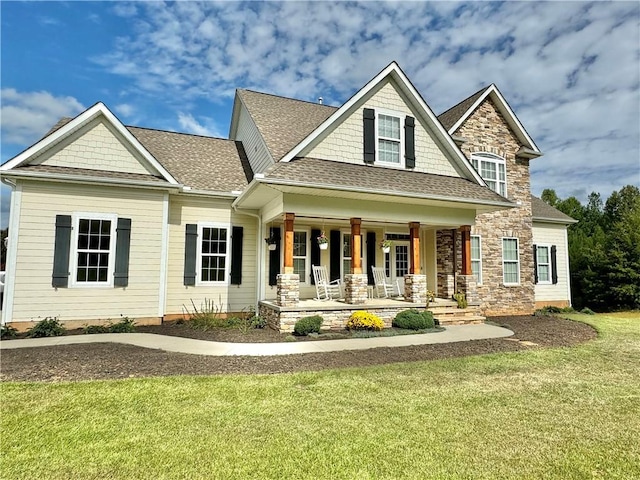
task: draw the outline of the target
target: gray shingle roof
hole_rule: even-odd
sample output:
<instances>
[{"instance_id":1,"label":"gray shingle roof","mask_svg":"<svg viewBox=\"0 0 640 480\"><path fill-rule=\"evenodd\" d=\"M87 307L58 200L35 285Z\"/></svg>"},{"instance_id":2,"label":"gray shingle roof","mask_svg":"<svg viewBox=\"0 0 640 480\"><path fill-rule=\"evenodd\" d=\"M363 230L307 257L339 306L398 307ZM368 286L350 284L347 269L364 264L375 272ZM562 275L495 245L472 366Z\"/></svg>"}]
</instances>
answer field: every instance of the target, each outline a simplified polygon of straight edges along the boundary
<instances>
[{"instance_id":1,"label":"gray shingle roof","mask_svg":"<svg viewBox=\"0 0 640 480\"><path fill-rule=\"evenodd\" d=\"M548 220L566 223L575 223L576 220L553 207L549 205L541 199L531 194L532 215L533 219Z\"/></svg>"},{"instance_id":2,"label":"gray shingle roof","mask_svg":"<svg viewBox=\"0 0 640 480\"><path fill-rule=\"evenodd\" d=\"M276 164L270 173L264 176L268 179L276 179L297 182L307 182L320 185L362 188L370 190L374 193L380 192L419 195L455 199L468 199L472 201L488 202L505 204L511 202L489 189L466 179L373 166L362 165L308 158L299 158L289 162Z\"/></svg>"},{"instance_id":3,"label":"gray shingle roof","mask_svg":"<svg viewBox=\"0 0 640 480\"><path fill-rule=\"evenodd\" d=\"M241 143L229 140L134 127L126 127L140 142L169 172L178 182L196 189L230 192L234 190L242 190L247 186L253 175Z\"/></svg>"},{"instance_id":4,"label":"gray shingle roof","mask_svg":"<svg viewBox=\"0 0 640 480\"><path fill-rule=\"evenodd\" d=\"M225 192L244 189L254 176L241 143L230 140L128 126L127 128L167 171L180 183L195 189ZM86 170L95 176L99 171L101 176L112 178L124 178L116 172L108 172L97 170ZM44 137L51 134L73 119L65 117L59 120ZM53 173L72 173L62 171L60 168L46 170L42 167L38 171ZM81 175L82 169L70 169ZM148 178L153 176L142 175L140 179ZM33 167L20 167L15 170L20 170Z\"/></svg>"},{"instance_id":5,"label":"gray shingle roof","mask_svg":"<svg viewBox=\"0 0 640 480\"><path fill-rule=\"evenodd\" d=\"M458 103L438 116L438 118L447 131L452 128L455 124L469 109L475 102L490 86L487 86Z\"/></svg>"},{"instance_id":6,"label":"gray shingle roof","mask_svg":"<svg viewBox=\"0 0 640 480\"><path fill-rule=\"evenodd\" d=\"M247 90L238 90L237 94L246 107L265 141L266 145L275 161L278 161L305 138L316 128L338 109L334 107Z\"/></svg>"}]
</instances>

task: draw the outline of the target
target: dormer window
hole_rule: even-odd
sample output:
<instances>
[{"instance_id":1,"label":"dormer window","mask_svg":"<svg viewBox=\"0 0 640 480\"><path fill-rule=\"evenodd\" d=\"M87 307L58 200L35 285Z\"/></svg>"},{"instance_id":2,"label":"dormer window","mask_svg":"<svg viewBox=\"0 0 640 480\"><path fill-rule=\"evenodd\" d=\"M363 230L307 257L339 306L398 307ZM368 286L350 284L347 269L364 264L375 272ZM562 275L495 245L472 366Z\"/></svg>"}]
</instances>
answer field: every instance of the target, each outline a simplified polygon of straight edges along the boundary
<instances>
[{"instance_id":1,"label":"dormer window","mask_svg":"<svg viewBox=\"0 0 640 480\"><path fill-rule=\"evenodd\" d=\"M506 197L506 164L505 159L496 155L488 153L474 153L471 157L472 165L485 181L489 187L497 193L505 197Z\"/></svg>"},{"instance_id":2,"label":"dormer window","mask_svg":"<svg viewBox=\"0 0 640 480\"><path fill-rule=\"evenodd\" d=\"M401 131L400 127L401 123L400 117L378 112L377 118L378 150L378 162L400 165L401 161Z\"/></svg>"}]
</instances>

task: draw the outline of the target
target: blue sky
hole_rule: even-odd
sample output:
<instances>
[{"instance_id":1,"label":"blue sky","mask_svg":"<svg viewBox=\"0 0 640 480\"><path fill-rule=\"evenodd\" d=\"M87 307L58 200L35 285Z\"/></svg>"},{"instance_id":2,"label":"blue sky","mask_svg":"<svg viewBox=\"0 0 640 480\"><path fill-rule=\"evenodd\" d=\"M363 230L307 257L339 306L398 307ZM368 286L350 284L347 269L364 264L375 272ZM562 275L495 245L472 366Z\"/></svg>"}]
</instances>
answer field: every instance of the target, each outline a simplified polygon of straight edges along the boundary
<instances>
[{"instance_id":1,"label":"blue sky","mask_svg":"<svg viewBox=\"0 0 640 480\"><path fill-rule=\"evenodd\" d=\"M518 2L496 3L419 2L314 3L82 2L1 2L1 159L3 163L39 139L61 116L73 116L101 100L126 124L223 137L227 136L234 90L241 87L312 101L321 95L326 103L340 105L392 60L397 61L437 114L488 84L495 82L545 156L532 161L532 192L539 195L544 188L554 188L561 197L575 195L583 201L592 190L605 196L627 184L640 185L640 5L636 2ZM2 228L8 224L8 189L2 185Z\"/></svg>"}]
</instances>

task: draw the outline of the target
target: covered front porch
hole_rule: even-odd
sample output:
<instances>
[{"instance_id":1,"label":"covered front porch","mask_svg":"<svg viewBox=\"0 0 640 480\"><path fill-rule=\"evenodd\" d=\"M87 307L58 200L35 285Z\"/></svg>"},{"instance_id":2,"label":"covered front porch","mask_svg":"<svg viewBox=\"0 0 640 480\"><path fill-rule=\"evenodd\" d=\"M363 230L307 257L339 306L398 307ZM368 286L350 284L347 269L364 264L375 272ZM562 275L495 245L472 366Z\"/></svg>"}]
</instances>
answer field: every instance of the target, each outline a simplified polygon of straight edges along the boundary
<instances>
[{"instance_id":1,"label":"covered front porch","mask_svg":"<svg viewBox=\"0 0 640 480\"><path fill-rule=\"evenodd\" d=\"M329 186L292 184L260 177L233 205L238 211L253 210L259 218L259 231L264 239L259 250L258 291L260 314L268 319L271 325L282 331L291 331L298 318L317 314L325 317L325 328L343 328L352 311L366 310L379 315L389 327L397 312L410 308L425 308L428 290L445 300L458 290L464 292L471 303L477 302L475 278L472 274L470 232L477 213L502 209L505 205L455 198L432 197L407 193L339 189ZM331 281L340 281L342 285L341 297L319 303L312 266L324 266ZM373 267L383 271L388 282L399 286L394 298L381 298L376 293ZM446 259L462 259L450 262L458 271L450 271ZM387 169L366 168L358 171L367 172ZM382 248L383 242L392 244L388 250Z\"/></svg>"}]
</instances>

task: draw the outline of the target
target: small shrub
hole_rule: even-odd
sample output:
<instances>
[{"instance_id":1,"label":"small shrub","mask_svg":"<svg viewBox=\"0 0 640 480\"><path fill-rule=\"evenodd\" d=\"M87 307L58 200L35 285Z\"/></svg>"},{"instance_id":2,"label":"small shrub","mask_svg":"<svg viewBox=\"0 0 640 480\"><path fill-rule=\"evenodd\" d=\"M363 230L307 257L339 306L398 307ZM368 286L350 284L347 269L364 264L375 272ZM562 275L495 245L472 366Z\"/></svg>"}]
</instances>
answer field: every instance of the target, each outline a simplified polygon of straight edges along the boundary
<instances>
[{"instance_id":1,"label":"small shrub","mask_svg":"<svg viewBox=\"0 0 640 480\"><path fill-rule=\"evenodd\" d=\"M94 334L109 333L110 331L110 324L109 326L103 325L85 325L83 328L83 332L86 334Z\"/></svg>"},{"instance_id":2,"label":"small shrub","mask_svg":"<svg viewBox=\"0 0 640 480\"><path fill-rule=\"evenodd\" d=\"M319 333L321 327L323 322L323 318L318 315L312 316L304 317L297 321L294 327L294 334L301 336L309 335L311 333Z\"/></svg>"},{"instance_id":3,"label":"small shrub","mask_svg":"<svg viewBox=\"0 0 640 480\"><path fill-rule=\"evenodd\" d=\"M250 323L253 329L262 329L266 328L267 324L267 323L266 319L261 317L257 315L255 315L250 319Z\"/></svg>"},{"instance_id":4,"label":"small shrub","mask_svg":"<svg viewBox=\"0 0 640 480\"><path fill-rule=\"evenodd\" d=\"M560 307L548 305L538 309L534 312L534 316L548 316L557 314L562 313L572 313L576 311L571 307Z\"/></svg>"},{"instance_id":5,"label":"small shrub","mask_svg":"<svg viewBox=\"0 0 640 480\"><path fill-rule=\"evenodd\" d=\"M435 325L432 313L427 311L419 311L415 309L410 309L398 313L392 323L393 327L412 330L418 330L434 328Z\"/></svg>"},{"instance_id":6,"label":"small shrub","mask_svg":"<svg viewBox=\"0 0 640 480\"><path fill-rule=\"evenodd\" d=\"M580 313L590 315L595 315L595 312L589 308L588 307L584 307L580 312Z\"/></svg>"},{"instance_id":7,"label":"small shrub","mask_svg":"<svg viewBox=\"0 0 640 480\"><path fill-rule=\"evenodd\" d=\"M454 293L453 298L457 303L457 308L462 309L463 309L467 308L468 304L465 293L459 291L455 295Z\"/></svg>"},{"instance_id":8,"label":"small shrub","mask_svg":"<svg viewBox=\"0 0 640 480\"><path fill-rule=\"evenodd\" d=\"M18 333L17 329L9 325L1 325L0 328L0 339L9 339L14 338L16 337Z\"/></svg>"},{"instance_id":9,"label":"small shrub","mask_svg":"<svg viewBox=\"0 0 640 480\"><path fill-rule=\"evenodd\" d=\"M368 330L379 331L384 328L384 323L377 315L364 311L355 311L350 317L346 325L346 330Z\"/></svg>"},{"instance_id":10,"label":"small shrub","mask_svg":"<svg viewBox=\"0 0 640 480\"><path fill-rule=\"evenodd\" d=\"M131 333L135 332L135 320L131 319L127 317L123 317L120 322L114 324L108 327L109 333Z\"/></svg>"},{"instance_id":11,"label":"small shrub","mask_svg":"<svg viewBox=\"0 0 640 480\"><path fill-rule=\"evenodd\" d=\"M47 317L40 321L34 326L28 330L28 336L32 338L49 337L59 336L63 335L67 330L62 326L57 317Z\"/></svg>"}]
</instances>

